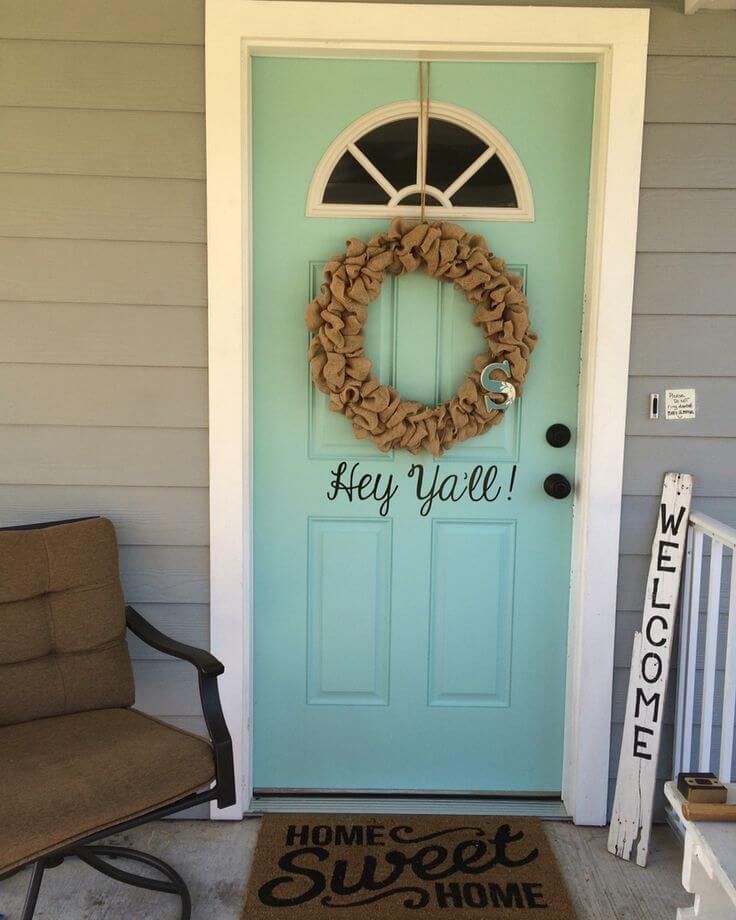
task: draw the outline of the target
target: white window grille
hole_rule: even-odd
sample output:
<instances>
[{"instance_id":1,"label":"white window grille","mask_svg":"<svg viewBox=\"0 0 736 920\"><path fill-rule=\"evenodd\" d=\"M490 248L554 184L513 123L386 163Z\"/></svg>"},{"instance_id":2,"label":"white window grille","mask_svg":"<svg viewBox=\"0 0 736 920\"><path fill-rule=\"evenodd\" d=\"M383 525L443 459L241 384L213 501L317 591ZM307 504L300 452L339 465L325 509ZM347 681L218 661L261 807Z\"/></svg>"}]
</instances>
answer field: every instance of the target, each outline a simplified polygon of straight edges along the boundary
<instances>
[{"instance_id":1,"label":"white window grille","mask_svg":"<svg viewBox=\"0 0 736 920\"><path fill-rule=\"evenodd\" d=\"M442 102L430 101L427 119L419 119L416 99L375 108L352 123L328 147L316 168L308 192L306 212L308 216L390 217L397 216L418 217L420 213L420 194L423 183L425 190L425 214L430 218L518 221L534 220L532 191L523 164L508 140L487 121L469 110Z\"/></svg>"}]
</instances>

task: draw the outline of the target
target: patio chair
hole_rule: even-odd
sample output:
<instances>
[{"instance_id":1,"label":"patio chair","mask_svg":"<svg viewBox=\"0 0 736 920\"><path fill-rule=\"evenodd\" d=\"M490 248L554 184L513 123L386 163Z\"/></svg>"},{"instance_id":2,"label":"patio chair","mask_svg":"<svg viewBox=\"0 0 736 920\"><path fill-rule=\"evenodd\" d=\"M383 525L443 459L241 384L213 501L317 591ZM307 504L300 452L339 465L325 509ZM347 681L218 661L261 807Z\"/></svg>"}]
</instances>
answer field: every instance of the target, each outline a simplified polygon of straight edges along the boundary
<instances>
[{"instance_id":1,"label":"patio chair","mask_svg":"<svg viewBox=\"0 0 736 920\"><path fill-rule=\"evenodd\" d=\"M32 863L33 868L21 920L30 920L34 914L44 872L73 855L113 879L146 889L174 893L182 899L182 920L190 919L192 902L185 882L173 868L157 858L135 850L99 843L108 836L211 800L223 808L235 802L232 745L221 708L216 680L224 666L208 652L177 642L158 631L123 600L114 527L108 519L99 517L0 529L0 879ZM153 648L191 663L198 671L200 696L210 741L165 723L134 709L134 682L125 638L126 628ZM116 863L132 861L159 871L161 878L134 874Z\"/></svg>"}]
</instances>

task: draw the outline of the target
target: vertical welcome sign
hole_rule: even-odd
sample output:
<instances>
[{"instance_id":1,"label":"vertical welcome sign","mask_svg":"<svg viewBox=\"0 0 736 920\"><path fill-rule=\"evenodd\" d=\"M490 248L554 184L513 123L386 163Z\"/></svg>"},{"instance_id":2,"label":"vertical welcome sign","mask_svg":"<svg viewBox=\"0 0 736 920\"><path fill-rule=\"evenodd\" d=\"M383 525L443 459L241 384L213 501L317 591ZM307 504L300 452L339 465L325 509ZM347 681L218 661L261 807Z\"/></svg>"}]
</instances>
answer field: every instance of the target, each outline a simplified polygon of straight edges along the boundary
<instances>
[{"instance_id":1,"label":"vertical welcome sign","mask_svg":"<svg viewBox=\"0 0 736 920\"><path fill-rule=\"evenodd\" d=\"M641 631L635 633L625 717L615 797L608 841L608 851L628 861L636 843L636 863L641 866L646 866L651 828L657 765L680 582L680 573L685 547L693 481L691 475L680 473L666 473L660 502L647 581Z\"/></svg>"}]
</instances>

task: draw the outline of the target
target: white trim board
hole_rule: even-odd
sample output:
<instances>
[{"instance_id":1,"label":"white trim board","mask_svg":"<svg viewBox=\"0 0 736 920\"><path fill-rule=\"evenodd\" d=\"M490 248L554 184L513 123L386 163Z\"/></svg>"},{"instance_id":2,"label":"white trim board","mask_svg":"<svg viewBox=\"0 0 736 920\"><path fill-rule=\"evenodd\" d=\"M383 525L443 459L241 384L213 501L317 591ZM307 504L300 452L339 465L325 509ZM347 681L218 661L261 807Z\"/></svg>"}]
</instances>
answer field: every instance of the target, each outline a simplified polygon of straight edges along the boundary
<instances>
[{"instance_id":1,"label":"white trim board","mask_svg":"<svg viewBox=\"0 0 736 920\"><path fill-rule=\"evenodd\" d=\"M616 592L625 417L639 187L649 10L628 9L474 6L463 16L463 6L350 3L340 3L281 0L206 0L206 80L210 457L211 649L226 665L221 694L233 740L240 786L238 804L226 810L213 809L213 817L238 818L252 807L252 666L251 489L252 445L251 288L250 57L260 55L436 60L593 60L597 67L586 266L575 485L562 800L577 824L602 824L606 821Z\"/></svg>"}]
</instances>

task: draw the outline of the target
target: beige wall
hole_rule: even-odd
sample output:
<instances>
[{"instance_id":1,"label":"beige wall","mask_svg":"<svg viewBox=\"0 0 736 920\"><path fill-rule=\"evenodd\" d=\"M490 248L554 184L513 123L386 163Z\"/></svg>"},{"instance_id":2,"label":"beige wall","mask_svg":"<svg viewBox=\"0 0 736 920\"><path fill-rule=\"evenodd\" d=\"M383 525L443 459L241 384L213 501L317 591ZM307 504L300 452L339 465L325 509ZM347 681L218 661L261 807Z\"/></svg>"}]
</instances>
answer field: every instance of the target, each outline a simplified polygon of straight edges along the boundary
<instances>
[{"instance_id":1,"label":"beige wall","mask_svg":"<svg viewBox=\"0 0 736 920\"><path fill-rule=\"evenodd\" d=\"M202 0L4 0L0 13L0 305L0 521L11 523L92 513L108 514L117 524L127 597L157 624L183 639L205 645L208 627L206 314ZM736 14L705 12L686 18L674 2L653 6L630 389L614 702L614 775L631 641L641 602L651 527L662 471L676 467L696 474L696 507L736 525L736 153ZM194 681L186 666L134 645L140 702L143 708L193 728L201 725ZM647 394L674 384L698 387L699 419L690 423L648 422Z\"/></svg>"}]
</instances>

